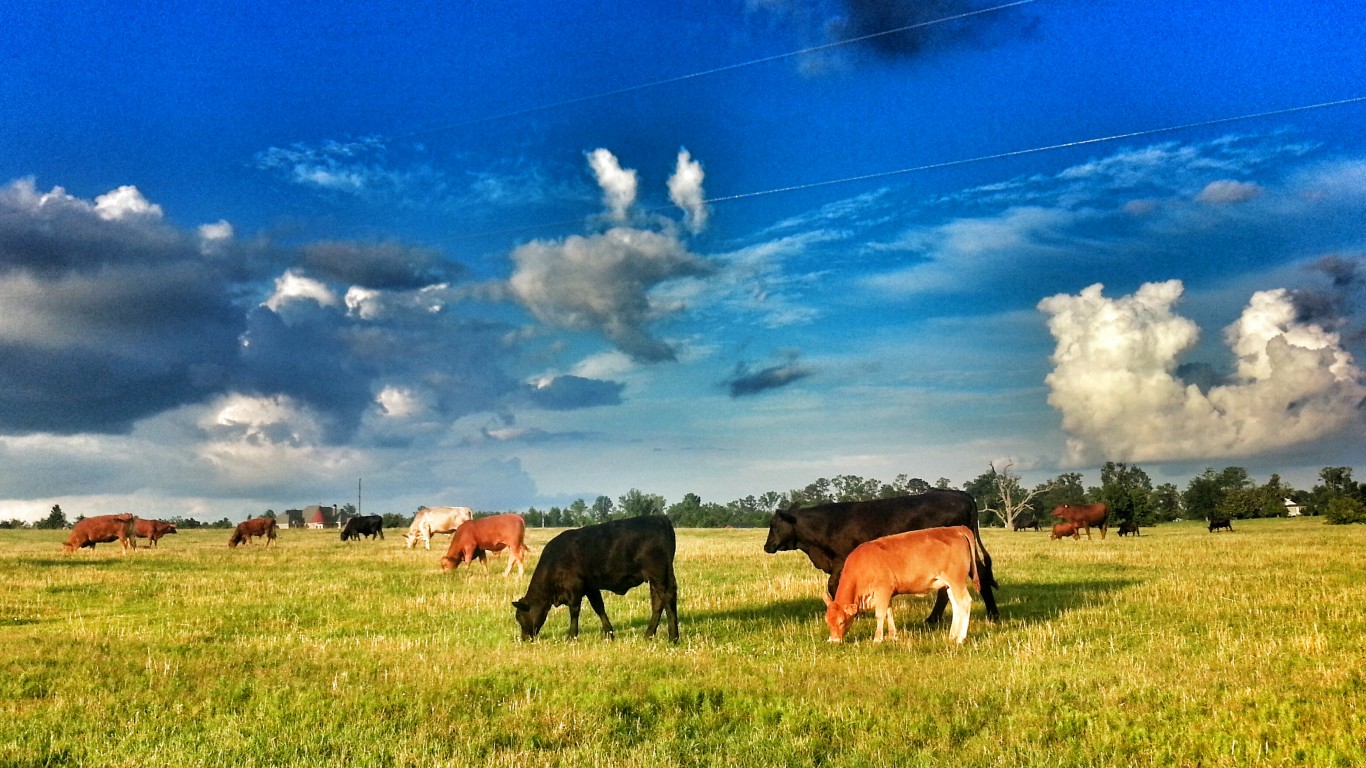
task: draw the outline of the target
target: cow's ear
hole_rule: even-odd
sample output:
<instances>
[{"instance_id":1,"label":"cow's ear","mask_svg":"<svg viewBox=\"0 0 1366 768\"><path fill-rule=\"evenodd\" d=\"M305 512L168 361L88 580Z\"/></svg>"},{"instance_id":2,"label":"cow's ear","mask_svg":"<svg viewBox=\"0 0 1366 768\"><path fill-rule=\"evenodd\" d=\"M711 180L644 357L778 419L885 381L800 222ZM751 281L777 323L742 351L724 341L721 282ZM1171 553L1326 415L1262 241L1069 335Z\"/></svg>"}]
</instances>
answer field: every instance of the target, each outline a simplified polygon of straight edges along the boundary
<instances>
[{"instance_id":1,"label":"cow's ear","mask_svg":"<svg viewBox=\"0 0 1366 768\"><path fill-rule=\"evenodd\" d=\"M530 611L530 606L523 601L513 601L512 606L519 611L526 612Z\"/></svg>"},{"instance_id":2,"label":"cow's ear","mask_svg":"<svg viewBox=\"0 0 1366 768\"><path fill-rule=\"evenodd\" d=\"M778 518L790 524L796 524L797 520L795 516L785 511L780 511L776 514Z\"/></svg>"}]
</instances>

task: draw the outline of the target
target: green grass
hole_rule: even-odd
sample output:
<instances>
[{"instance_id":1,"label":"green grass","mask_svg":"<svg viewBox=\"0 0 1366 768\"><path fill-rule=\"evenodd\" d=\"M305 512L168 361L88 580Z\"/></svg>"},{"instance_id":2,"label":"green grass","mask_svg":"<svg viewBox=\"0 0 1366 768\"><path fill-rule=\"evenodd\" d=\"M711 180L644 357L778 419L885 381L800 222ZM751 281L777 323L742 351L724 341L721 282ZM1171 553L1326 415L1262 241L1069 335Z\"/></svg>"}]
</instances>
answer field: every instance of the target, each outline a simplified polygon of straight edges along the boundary
<instances>
[{"instance_id":1,"label":"green grass","mask_svg":"<svg viewBox=\"0 0 1366 768\"><path fill-rule=\"evenodd\" d=\"M123 558L114 544L63 556L60 532L0 531L0 766L890 765L931 766L1342 766L1366 764L1366 611L1366 528L1300 520L1237 521L1237 532L1213 534L1190 522L1146 530L1140 539L1051 542L1044 533L984 532L997 569L1002 623L988 624L977 600L966 645L952 650L945 628L923 629L929 598L898 598L895 608L903 634L895 643L872 644L873 618L861 617L846 645L827 645L819 594L825 580L799 553L763 554L763 530L680 530L679 539L681 643L641 638L649 614L646 588L606 599L618 640L604 641L586 604L579 641L566 641L566 609L554 609L537 643L520 643L512 609L529 579L465 569L442 575L437 551L403 550L402 539L341 544L335 532L285 531L277 548L226 548L227 531L185 532ZM552 532L532 530L538 553Z\"/></svg>"}]
</instances>

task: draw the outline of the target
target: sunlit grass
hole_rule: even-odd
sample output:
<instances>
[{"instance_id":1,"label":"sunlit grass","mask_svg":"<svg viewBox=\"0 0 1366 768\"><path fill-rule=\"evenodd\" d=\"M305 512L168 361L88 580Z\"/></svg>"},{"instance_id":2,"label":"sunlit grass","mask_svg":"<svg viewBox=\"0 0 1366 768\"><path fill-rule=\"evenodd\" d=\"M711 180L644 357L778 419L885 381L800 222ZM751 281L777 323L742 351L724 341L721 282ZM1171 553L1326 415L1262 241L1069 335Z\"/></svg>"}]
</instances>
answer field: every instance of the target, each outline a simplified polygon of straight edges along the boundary
<instances>
[{"instance_id":1,"label":"sunlit grass","mask_svg":"<svg viewBox=\"0 0 1366 768\"><path fill-rule=\"evenodd\" d=\"M872 644L872 617L860 618L845 646L827 645L819 594L826 580L799 553L763 554L763 530L679 530L680 644L641 637L650 612L645 588L606 599L618 640L607 642L586 605L580 640L568 642L566 610L556 608L536 644L520 644L510 602L522 596L528 579L473 570L439 573L440 550L405 550L400 537L342 544L334 532L285 531L278 547L226 548L226 531L188 531L124 558L113 545L63 556L58 532L0 531L0 765L177 766L359 765L762 765L836 763L852 765L1356 765L1366 763L1366 694L1364 526L1326 527L1317 520L1241 521L1235 534L1211 534L1193 523L1150 528L1137 540L1051 541L1041 533L984 532L997 565L1002 623L988 623L977 600L966 646L951 649L945 627L923 628L928 598L899 598L895 606L902 635L895 643ZM528 531L538 554L553 531Z\"/></svg>"}]
</instances>

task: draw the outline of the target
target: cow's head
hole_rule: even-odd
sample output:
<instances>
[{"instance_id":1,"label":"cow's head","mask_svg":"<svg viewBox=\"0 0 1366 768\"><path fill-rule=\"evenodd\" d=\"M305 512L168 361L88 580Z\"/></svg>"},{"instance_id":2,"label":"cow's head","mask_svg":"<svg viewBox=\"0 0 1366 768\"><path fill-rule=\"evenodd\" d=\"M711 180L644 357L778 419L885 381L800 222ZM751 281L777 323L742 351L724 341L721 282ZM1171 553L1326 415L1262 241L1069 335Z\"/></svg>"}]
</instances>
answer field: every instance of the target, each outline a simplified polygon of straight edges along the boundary
<instances>
[{"instance_id":1,"label":"cow's head","mask_svg":"<svg viewBox=\"0 0 1366 768\"><path fill-rule=\"evenodd\" d=\"M441 560L441 568L442 572L448 572L457 568L463 561L463 555L455 557L449 556L443 556Z\"/></svg>"},{"instance_id":2,"label":"cow's head","mask_svg":"<svg viewBox=\"0 0 1366 768\"><path fill-rule=\"evenodd\" d=\"M841 642L858 614L859 606L857 602L842 604L831 599L823 593L822 595L827 607L825 619L830 629L830 636L827 642L836 643Z\"/></svg>"},{"instance_id":3,"label":"cow's head","mask_svg":"<svg viewBox=\"0 0 1366 768\"><path fill-rule=\"evenodd\" d=\"M163 534L177 534L177 527L173 524L169 524Z\"/></svg>"},{"instance_id":4,"label":"cow's head","mask_svg":"<svg viewBox=\"0 0 1366 768\"><path fill-rule=\"evenodd\" d=\"M542 602L532 605L523 600L519 600L512 603L516 611L516 618L521 630L521 639L525 641L534 640L538 634L546 619L548 613L549 605Z\"/></svg>"},{"instance_id":5,"label":"cow's head","mask_svg":"<svg viewBox=\"0 0 1366 768\"><path fill-rule=\"evenodd\" d=\"M771 554L781 551L796 550L798 542L796 526L798 520L793 513L795 506L786 510L776 512L771 519L768 536L764 548L765 552Z\"/></svg>"}]
</instances>

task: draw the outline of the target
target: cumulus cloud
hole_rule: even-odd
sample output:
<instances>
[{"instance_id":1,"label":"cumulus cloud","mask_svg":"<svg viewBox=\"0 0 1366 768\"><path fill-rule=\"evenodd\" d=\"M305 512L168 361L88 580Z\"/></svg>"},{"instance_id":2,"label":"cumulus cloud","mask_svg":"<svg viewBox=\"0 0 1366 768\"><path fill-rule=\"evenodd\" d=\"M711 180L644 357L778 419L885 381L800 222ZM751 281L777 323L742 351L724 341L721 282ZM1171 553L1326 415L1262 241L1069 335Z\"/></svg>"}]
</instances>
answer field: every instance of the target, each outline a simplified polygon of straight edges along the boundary
<instances>
[{"instance_id":1,"label":"cumulus cloud","mask_svg":"<svg viewBox=\"0 0 1366 768\"><path fill-rule=\"evenodd\" d=\"M1079 465L1105 459L1132 461L1167 461L1253 456L1322 439L1362 424L1363 374L1332 331L1298 320L1289 293L1283 290L1256 292L1238 320L1225 330L1224 338L1238 360L1236 373L1228 382L1203 389L1178 378L1179 357L1194 345L1200 332L1194 323L1172 311L1184 288L1180 281L1144 284L1134 295L1109 300L1098 283L1075 295L1059 294L1039 302L1056 343L1052 371L1047 377L1050 404L1062 413L1070 463Z\"/></svg>"},{"instance_id":2,"label":"cumulus cloud","mask_svg":"<svg viewBox=\"0 0 1366 768\"><path fill-rule=\"evenodd\" d=\"M275 291L263 302L264 306L278 313L292 302L308 300L325 307L341 306L342 301L324 282L309 277L295 270L289 270L275 280Z\"/></svg>"},{"instance_id":3,"label":"cumulus cloud","mask_svg":"<svg viewBox=\"0 0 1366 768\"><path fill-rule=\"evenodd\" d=\"M149 202L135 186L125 185L96 198L94 209L97 215L104 220L118 220L142 217L160 219L164 215L160 206Z\"/></svg>"},{"instance_id":4,"label":"cumulus cloud","mask_svg":"<svg viewBox=\"0 0 1366 768\"><path fill-rule=\"evenodd\" d=\"M622 222L626 221L630 207L634 204L637 193L637 175L634 170L624 169L620 166L618 159L608 149L600 148L588 153L588 161L603 192L603 201L609 211L609 216L613 221Z\"/></svg>"},{"instance_id":5,"label":"cumulus cloud","mask_svg":"<svg viewBox=\"0 0 1366 768\"><path fill-rule=\"evenodd\" d=\"M513 295L541 321L566 328L596 332L640 363L675 360L674 349L651 334L648 324L671 309L652 302L649 289L667 280L709 273L710 267L705 261L688 251L672 234L618 227L592 237L572 236L562 241L534 241L517 248L511 255L516 268L509 282Z\"/></svg>"},{"instance_id":6,"label":"cumulus cloud","mask_svg":"<svg viewBox=\"0 0 1366 768\"><path fill-rule=\"evenodd\" d=\"M704 173L700 163L694 160L686 149L682 149L679 153L674 174L669 179L667 184L671 201L685 212L685 222L691 231L696 233L705 228L708 216L702 185Z\"/></svg>"},{"instance_id":7,"label":"cumulus cloud","mask_svg":"<svg viewBox=\"0 0 1366 768\"><path fill-rule=\"evenodd\" d=\"M1212 181L1206 185L1196 197L1197 201L1213 205L1227 205L1248 202L1262 194L1262 188L1255 183L1224 179Z\"/></svg>"}]
</instances>

